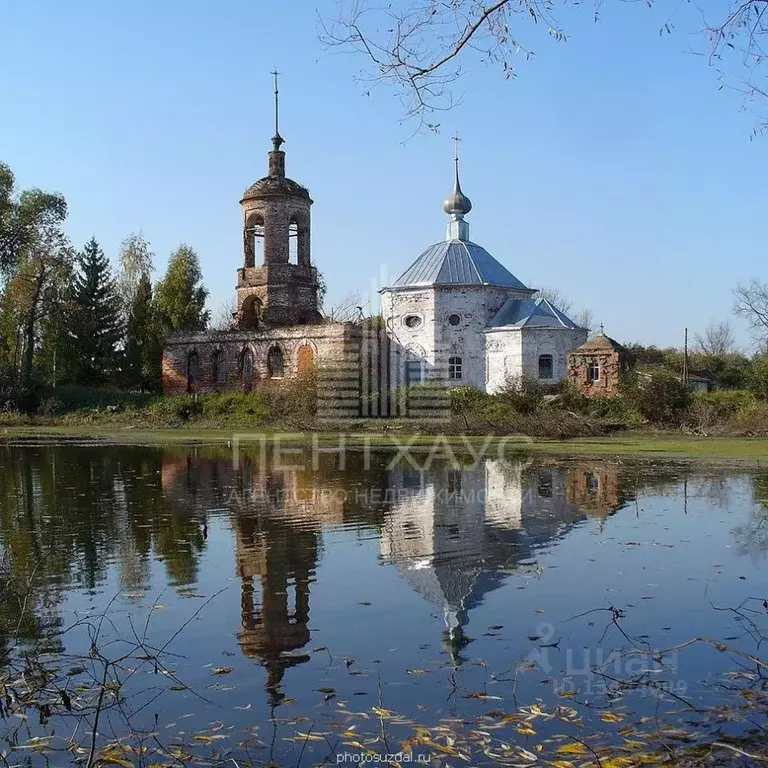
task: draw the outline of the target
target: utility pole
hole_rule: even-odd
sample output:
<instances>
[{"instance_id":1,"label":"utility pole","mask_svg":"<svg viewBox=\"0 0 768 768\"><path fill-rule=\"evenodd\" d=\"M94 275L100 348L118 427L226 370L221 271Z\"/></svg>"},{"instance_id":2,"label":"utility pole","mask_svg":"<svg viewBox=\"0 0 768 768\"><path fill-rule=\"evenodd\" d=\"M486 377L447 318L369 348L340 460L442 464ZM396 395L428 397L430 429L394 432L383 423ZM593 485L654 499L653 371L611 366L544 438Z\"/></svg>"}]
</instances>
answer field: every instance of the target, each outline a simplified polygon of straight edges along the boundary
<instances>
[{"instance_id":1,"label":"utility pole","mask_svg":"<svg viewBox=\"0 0 768 768\"><path fill-rule=\"evenodd\" d=\"M685 331L684 351L683 372L683 383L687 386L689 377L688 364L688 329L686 326Z\"/></svg>"}]
</instances>

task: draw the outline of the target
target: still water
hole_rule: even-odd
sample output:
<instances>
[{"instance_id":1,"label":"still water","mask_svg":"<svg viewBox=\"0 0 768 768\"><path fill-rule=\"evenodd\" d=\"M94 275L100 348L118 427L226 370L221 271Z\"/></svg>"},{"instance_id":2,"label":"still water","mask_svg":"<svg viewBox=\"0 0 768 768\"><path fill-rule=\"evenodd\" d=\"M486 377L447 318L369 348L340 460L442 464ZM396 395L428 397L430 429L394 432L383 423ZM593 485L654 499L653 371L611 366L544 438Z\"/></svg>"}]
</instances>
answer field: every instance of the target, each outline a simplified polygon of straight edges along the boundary
<instances>
[{"instance_id":1,"label":"still water","mask_svg":"<svg viewBox=\"0 0 768 768\"><path fill-rule=\"evenodd\" d=\"M629 737L646 726L693 729L695 739L718 730L744 736L753 726L702 711L723 703L725 674L751 666L744 658L702 642L657 655L697 637L717 639L747 654L758 653L768 594L768 476L757 464L725 468L671 462L510 455L482 458L352 450L322 453L308 448L290 453L265 448L155 447L69 444L0 446L0 548L6 597L0 608L0 647L19 650L41 643L53 654L88 654L94 635L104 657L116 658L129 639L141 637L145 654L159 657L124 676L125 707L103 713L97 744L123 744L122 764L142 764L142 752L127 745L139 735L177 763L310 765L381 760L405 749L437 764L548 764L545 755L589 755L606 745L644 744ZM56 733L22 758L56 765L89 755L73 750L69 727L31 720L27 733L9 725L4 751L18 764L25 739ZM90 718L80 735L88 746Z\"/></svg>"}]
</instances>

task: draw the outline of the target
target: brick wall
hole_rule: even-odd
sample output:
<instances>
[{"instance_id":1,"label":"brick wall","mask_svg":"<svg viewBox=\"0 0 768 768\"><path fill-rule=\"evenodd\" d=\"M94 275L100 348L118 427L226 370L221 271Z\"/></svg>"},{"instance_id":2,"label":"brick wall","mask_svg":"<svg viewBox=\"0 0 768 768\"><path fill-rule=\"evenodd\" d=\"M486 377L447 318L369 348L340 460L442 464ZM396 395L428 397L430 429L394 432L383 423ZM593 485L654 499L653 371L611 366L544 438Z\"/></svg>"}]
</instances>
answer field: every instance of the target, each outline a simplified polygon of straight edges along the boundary
<instances>
[{"instance_id":1,"label":"brick wall","mask_svg":"<svg viewBox=\"0 0 768 768\"><path fill-rule=\"evenodd\" d=\"M196 353L199 359L199 376L193 388L200 392L244 390L244 383L241 367L243 353L248 349L253 357L253 386L257 388L259 380L269 378L267 358L270 349L277 345L282 352L284 363L284 378L295 378L298 374L298 349L303 346L310 346L314 353L319 375L323 375L326 370L359 365L359 328L349 323L328 323L320 325L295 326L259 331L207 332L190 334L178 333L169 335L164 343L162 366L163 393L174 394L187 392L189 384L187 370L189 355ZM214 353L220 354L224 369L220 377L214 376Z\"/></svg>"},{"instance_id":2,"label":"brick wall","mask_svg":"<svg viewBox=\"0 0 768 768\"><path fill-rule=\"evenodd\" d=\"M589 397L602 396L615 396L619 392L623 363L621 353L615 350L598 351L581 353L577 351L570 353L568 360L568 378L575 382L581 392ZM598 363L600 370L600 377L598 381L590 382L588 376L589 367L591 363Z\"/></svg>"}]
</instances>

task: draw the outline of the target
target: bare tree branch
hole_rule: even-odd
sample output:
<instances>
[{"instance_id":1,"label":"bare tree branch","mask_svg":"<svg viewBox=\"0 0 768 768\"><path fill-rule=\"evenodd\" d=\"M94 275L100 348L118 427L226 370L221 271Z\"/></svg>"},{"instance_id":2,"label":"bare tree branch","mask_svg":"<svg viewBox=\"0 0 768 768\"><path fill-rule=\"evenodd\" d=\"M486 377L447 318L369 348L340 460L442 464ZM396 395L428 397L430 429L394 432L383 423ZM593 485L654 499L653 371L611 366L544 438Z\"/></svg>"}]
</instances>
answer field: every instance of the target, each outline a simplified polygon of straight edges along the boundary
<instances>
[{"instance_id":1,"label":"bare tree branch","mask_svg":"<svg viewBox=\"0 0 768 768\"><path fill-rule=\"evenodd\" d=\"M547 33L556 41L564 41L567 35L557 22L556 12L566 0L407 0L392 3L376 0L338 0L334 18L320 19L320 39L329 49L357 54L367 61L356 77L365 85L366 93L380 83L394 88L404 108L404 119L417 119L419 128L439 129L439 125L427 121L428 114L449 109L460 101L452 91L470 57L477 62L498 65L508 79L516 76L515 60L533 58L533 51L521 42L526 23L546 26ZM723 86L735 88L744 94L745 104L760 103L767 95L764 42L768 27L768 0L721 0L701 7L702 27L693 31L703 35L702 42L709 49L700 51L718 71ZM688 4L682 0L665 0L671 4L671 11L660 31L663 35L672 33L677 11ZM595 21L605 0L593 0ZM768 118L758 115L759 131L768 127ZM629 4L638 0L620 0Z\"/></svg>"}]
</instances>

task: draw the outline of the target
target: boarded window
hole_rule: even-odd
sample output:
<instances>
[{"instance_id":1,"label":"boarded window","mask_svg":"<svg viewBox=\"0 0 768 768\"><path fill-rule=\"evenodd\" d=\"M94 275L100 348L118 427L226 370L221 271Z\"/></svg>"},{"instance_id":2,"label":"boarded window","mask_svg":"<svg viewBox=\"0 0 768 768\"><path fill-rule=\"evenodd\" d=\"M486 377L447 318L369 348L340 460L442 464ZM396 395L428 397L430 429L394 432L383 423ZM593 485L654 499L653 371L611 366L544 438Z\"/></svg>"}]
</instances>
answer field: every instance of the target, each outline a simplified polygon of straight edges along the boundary
<instances>
[{"instance_id":1,"label":"boarded window","mask_svg":"<svg viewBox=\"0 0 768 768\"><path fill-rule=\"evenodd\" d=\"M242 353L241 362L241 372L244 391L250 391L253 384L253 355L249 348Z\"/></svg>"},{"instance_id":2,"label":"boarded window","mask_svg":"<svg viewBox=\"0 0 768 768\"><path fill-rule=\"evenodd\" d=\"M315 356L314 349L308 344L304 344L298 349L297 358L298 375L303 376L312 375L315 370Z\"/></svg>"},{"instance_id":3,"label":"boarded window","mask_svg":"<svg viewBox=\"0 0 768 768\"><path fill-rule=\"evenodd\" d=\"M451 356L448 361L448 373L449 379L456 380L462 379L462 358L457 356Z\"/></svg>"},{"instance_id":4,"label":"boarded window","mask_svg":"<svg viewBox=\"0 0 768 768\"><path fill-rule=\"evenodd\" d=\"M213 380L220 383L226 382L227 377L226 374L226 360L223 350L217 350L213 353L212 360L212 376Z\"/></svg>"},{"instance_id":5,"label":"boarded window","mask_svg":"<svg viewBox=\"0 0 768 768\"><path fill-rule=\"evenodd\" d=\"M197 352L190 352L187 358L187 392L194 392L199 389L201 376L200 359Z\"/></svg>"},{"instance_id":6,"label":"boarded window","mask_svg":"<svg viewBox=\"0 0 768 768\"><path fill-rule=\"evenodd\" d=\"M538 372L539 379L552 379L554 374L554 365L553 356L549 354L544 354L539 356L538 365Z\"/></svg>"},{"instance_id":7,"label":"boarded window","mask_svg":"<svg viewBox=\"0 0 768 768\"><path fill-rule=\"evenodd\" d=\"M284 358L282 350L278 346L274 346L268 351L267 362L268 372L270 377L277 378L282 378L284 375Z\"/></svg>"}]
</instances>

